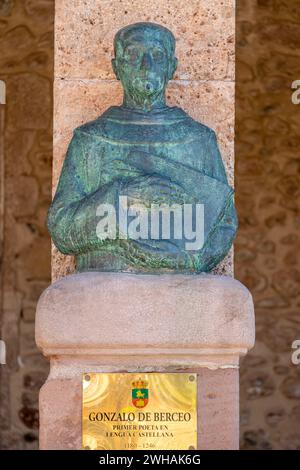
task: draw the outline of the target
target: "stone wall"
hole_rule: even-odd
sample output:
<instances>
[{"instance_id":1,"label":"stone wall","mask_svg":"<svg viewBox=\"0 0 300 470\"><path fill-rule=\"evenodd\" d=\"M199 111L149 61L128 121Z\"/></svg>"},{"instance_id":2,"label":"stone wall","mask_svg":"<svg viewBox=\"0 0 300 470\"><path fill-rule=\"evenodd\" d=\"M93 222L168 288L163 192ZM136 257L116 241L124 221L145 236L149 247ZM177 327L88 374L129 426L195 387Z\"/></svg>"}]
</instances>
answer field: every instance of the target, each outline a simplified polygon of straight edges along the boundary
<instances>
[{"instance_id":1,"label":"stone wall","mask_svg":"<svg viewBox=\"0 0 300 470\"><path fill-rule=\"evenodd\" d=\"M240 222L240 228L235 248L235 276L251 290L254 297L256 312L257 339L255 348L244 360L241 371L241 427L242 449L300 449L300 367L291 364L291 344L296 339L300 339L300 234L300 157L299 153L300 139L299 129L300 107L291 103L291 83L300 77L300 2L295 0L238 0L236 119L236 198Z\"/></svg>"},{"instance_id":2,"label":"stone wall","mask_svg":"<svg viewBox=\"0 0 300 470\"><path fill-rule=\"evenodd\" d=\"M1 437L0 448L14 448L25 449L37 447L38 425L38 392L48 373L48 364L37 350L34 340L34 320L36 303L40 294L50 282L50 241L45 225L45 217L51 198L52 126L53 27L54 0L0 0L0 79L5 80L7 87L7 103L5 107L5 117L4 128L0 137L4 143L4 154L2 158L4 173L4 254L1 258L2 290L1 329L0 337L7 342L7 364L0 367L0 427Z\"/></svg>"}]
</instances>

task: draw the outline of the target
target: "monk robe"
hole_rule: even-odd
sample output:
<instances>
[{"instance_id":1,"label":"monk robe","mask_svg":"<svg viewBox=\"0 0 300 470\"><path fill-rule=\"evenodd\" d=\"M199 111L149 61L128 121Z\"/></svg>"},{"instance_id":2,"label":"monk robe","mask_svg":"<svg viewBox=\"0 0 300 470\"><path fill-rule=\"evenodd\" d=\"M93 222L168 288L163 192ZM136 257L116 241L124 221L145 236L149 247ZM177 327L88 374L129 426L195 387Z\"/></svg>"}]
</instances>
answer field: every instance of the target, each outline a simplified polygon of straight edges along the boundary
<instances>
[{"instance_id":1,"label":"monk robe","mask_svg":"<svg viewBox=\"0 0 300 470\"><path fill-rule=\"evenodd\" d=\"M233 189L229 186L214 131L194 120L179 107L156 108L147 113L129 108L113 106L97 119L79 127L75 131L67 152L56 193L48 214L48 227L56 247L63 253L75 256L78 271L96 270L100 271L155 272L209 272L224 258L231 246L237 230L237 219L233 201ZM97 209L100 204L112 204L118 213L120 196L127 196L129 202L140 201L150 208L151 204L204 204L204 243L200 249L188 250L185 239L139 239L101 239L97 234Z\"/></svg>"}]
</instances>

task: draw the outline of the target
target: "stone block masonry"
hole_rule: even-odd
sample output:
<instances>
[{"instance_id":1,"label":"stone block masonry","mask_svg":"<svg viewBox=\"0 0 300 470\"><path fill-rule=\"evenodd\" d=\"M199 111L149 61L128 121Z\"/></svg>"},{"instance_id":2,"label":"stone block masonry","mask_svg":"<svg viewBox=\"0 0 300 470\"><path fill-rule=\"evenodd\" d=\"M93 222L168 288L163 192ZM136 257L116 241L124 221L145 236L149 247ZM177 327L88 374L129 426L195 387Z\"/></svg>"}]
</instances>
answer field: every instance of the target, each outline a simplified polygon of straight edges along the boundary
<instances>
[{"instance_id":1,"label":"stone block masonry","mask_svg":"<svg viewBox=\"0 0 300 470\"><path fill-rule=\"evenodd\" d=\"M122 100L121 86L114 76L111 65L113 54L113 37L120 28L128 24L143 21L149 21L161 24L169 28L174 33L177 45L176 54L179 60L178 70L167 91L168 104L180 106L194 118L213 128L217 133L230 184L233 185L234 147L234 91L235 29L235 0L192 0L185 3L180 0L154 1L125 0L121 2L114 0L107 2L76 0L60 0L56 5L54 108L54 139L53 184L55 190L67 147L74 128L100 115L108 106L121 104ZM74 271L73 259L60 255L53 247L53 279L59 278ZM233 274L233 254L232 250L215 271L219 273Z\"/></svg>"}]
</instances>

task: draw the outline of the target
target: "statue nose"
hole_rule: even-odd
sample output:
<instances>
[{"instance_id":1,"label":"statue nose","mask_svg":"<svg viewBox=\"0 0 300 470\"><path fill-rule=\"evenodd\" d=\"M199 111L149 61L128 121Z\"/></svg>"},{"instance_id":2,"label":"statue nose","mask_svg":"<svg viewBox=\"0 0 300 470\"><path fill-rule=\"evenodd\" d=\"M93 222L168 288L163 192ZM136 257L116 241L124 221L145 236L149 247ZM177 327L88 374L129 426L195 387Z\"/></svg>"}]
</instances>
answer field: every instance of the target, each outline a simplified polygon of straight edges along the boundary
<instances>
[{"instance_id":1,"label":"statue nose","mask_svg":"<svg viewBox=\"0 0 300 470\"><path fill-rule=\"evenodd\" d=\"M142 65L143 68L151 68L152 64L152 59L149 53L145 53L143 56L141 65Z\"/></svg>"}]
</instances>

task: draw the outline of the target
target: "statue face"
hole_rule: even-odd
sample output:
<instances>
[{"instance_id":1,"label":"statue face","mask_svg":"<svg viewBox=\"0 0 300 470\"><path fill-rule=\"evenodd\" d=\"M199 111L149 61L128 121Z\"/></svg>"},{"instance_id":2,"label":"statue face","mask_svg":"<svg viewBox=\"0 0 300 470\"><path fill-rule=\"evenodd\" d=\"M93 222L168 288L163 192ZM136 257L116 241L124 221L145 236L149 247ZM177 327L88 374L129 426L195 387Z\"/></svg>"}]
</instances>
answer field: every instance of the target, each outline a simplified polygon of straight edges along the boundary
<instances>
[{"instance_id":1,"label":"statue face","mask_svg":"<svg viewBox=\"0 0 300 470\"><path fill-rule=\"evenodd\" d=\"M155 98L158 95L163 92L168 81L172 76L176 67L176 57L170 58L170 53L167 49L162 37L151 37L151 35L139 31L134 32L122 41L122 47L117 49L116 59L113 60L113 65L116 75L121 81L124 88L132 97L136 97L138 100Z\"/></svg>"}]
</instances>

